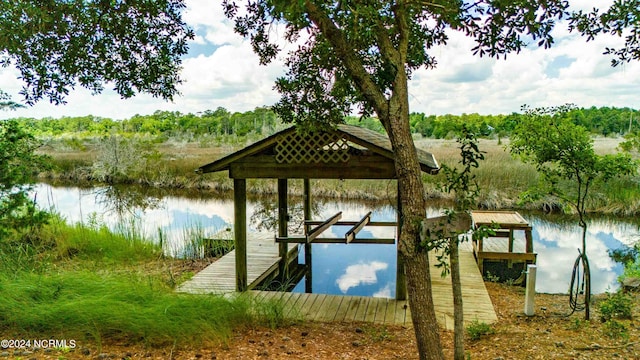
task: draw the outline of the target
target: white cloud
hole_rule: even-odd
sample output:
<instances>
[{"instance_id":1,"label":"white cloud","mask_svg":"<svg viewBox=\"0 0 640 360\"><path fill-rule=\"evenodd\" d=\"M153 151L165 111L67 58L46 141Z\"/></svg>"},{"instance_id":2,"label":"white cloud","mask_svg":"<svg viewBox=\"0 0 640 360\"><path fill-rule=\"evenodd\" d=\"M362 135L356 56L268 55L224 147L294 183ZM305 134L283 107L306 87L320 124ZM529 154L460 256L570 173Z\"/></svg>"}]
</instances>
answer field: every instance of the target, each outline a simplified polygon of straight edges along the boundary
<instances>
[{"instance_id":1,"label":"white cloud","mask_svg":"<svg viewBox=\"0 0 640 360\"><path fill-rule=\"evenodd\" d=\"M582 238L582 229L576 225L570 226L535 221L532 225L539 235L540 240L554 245L546 247L536 245L534 251L538 253L537 264L539 269L537 283L539 285L544 286L546 292L552 292L562 293L567 292L571 278L574 263L579 254L577 249L581 248ZM596 235L603 233L614 233L617 239L622 239L630 235L627 231L631 230L628 224L622 223L600 224L596 222L593 227L587 234L587 254L591 268L592 288L593 293L600 293L606 291L610 284L616 284L615 278L617 276L613 270L615 263L609 256L607 246L602 238Z\"/></svg>"},{"instance_id":2,"label":"white cloud","mask_svg":"<svg viewBox=\"0 0 640 360\"><path fill-rule=\"evenodd\" d=\"M242 42L242 38L233 32L233 24L224 15L222 11L222 7L219 2L206 0L186 0L187 7L183 15L183 20L195 29L196 33L200 34L205 33L204 38L210 43L215 45L234 44L238 44Z\"/></svg>"},{"instance_id":3,"label":"white cloud","mask_svg":"<svg viewBox=\"0 0 640 360\"><path fill-rule=\"evenodd\" d=\"M345 270L345 272L335 281L342 293L346 293L350 288L358 286L362 284L367 285L371 285L377 283L378 279L376 273L378 271L385 270L389 267L387 263L375 261L368 263L362 263L348 266Z\"/></svg>"},{"instance_id":4,"label":"white cloud","mask_svg":"<svg viewBox=\"0 0 640 360\"><path fill-rule=\"evenodd\" d=\"M391 284L387 283L386 285L373 294L373 297L384 298L391 298Z\"/></svg>"},{"instance_id":5,"label":"white cloud","mask_svg":"<svg viewBox=\"0 0 640 360\"><path fill-rule=\"evenodd\" d=\"M451 114L470 113L492 114L518 112L523 104L534 106L545 106L574 103L580 106L623 106L638 107L636 94L640 91L640 85L635 80L640 73L640 65L636 62L617 68L610 67L610 58L602 54L605 47L620 42L619 38L603 36L587 43L585 39L576 34L569 34L565 24L560 24L554 31L556 43L550 50L534 47L526 48L519 54L510 54L505 61L474 57L470 50L474 42L460 34L451 34L451 42L445 47L436 49L431 53L438 58L438 68L431 70L418 70L410 84L411 110L433 114ZM569 66L557 69L558 76L553 78L545 73L559 55L575 59ZM470 78L463 82L465 75ZM486 69L491 64L491 71ZM491 75L482 79L487 74Z\"/></svg>"},{"instance_id":6,"label":"white cloud","mask_svg":"<svg viewBox=\"0 0 640 360\"><path fill-rule=\"evenodd\" d=\"M438 59L437 69L416 71L409 85L411 111L433 114L459 113L504 114L518 112L524 103L534 107L574 103L582 107L598 106L639 107L637 95L640 91L640 63L635 62L616 68L610 68L610 58L602 54L605 47L621 43L619 37L603 36L589 42L577 34L568 32L566 23L560 23L553 31L556 42L550 50L531 46L518 54L510 54L506 60L479 58L470 52L475 42L459 33L451 32L448 46L435 48L430 53ZM164 110L196 113L221 106L233 111L248 111L260 106L268 106L276 102L279 96L273 89L275 79L285 73L281 56L267 67L261 66L249 43L233 31L233 24L224 16L220 2L205 0L187 0L184 20L196 30L197 37L191 42L192 53L184 58L182 76L186 83L179 89L183 94L170 103L144 94L124 101L110 89L97 97L82 89L76 89L67 97L68 105L55 107L44 101L33 107L13 112L1 112L0 118L20 116L39 117L81 116L89 114L119 119L138 114L149 114L157 110ZM0 69L0 88L12 94L15 100L20 100L18 92L22 85L14 68ZM580 0L572 3L575 9L591 10L594 1ZM574 59L569 65L559 65L554 60L562 56ZM274 35L284 35L283 24L276 24L271 28ZM297 44L286 45L283 39L279 43L286 51L296 49ZM597 3L602 8L612 2Z\"/></svg>"}]
</instances>

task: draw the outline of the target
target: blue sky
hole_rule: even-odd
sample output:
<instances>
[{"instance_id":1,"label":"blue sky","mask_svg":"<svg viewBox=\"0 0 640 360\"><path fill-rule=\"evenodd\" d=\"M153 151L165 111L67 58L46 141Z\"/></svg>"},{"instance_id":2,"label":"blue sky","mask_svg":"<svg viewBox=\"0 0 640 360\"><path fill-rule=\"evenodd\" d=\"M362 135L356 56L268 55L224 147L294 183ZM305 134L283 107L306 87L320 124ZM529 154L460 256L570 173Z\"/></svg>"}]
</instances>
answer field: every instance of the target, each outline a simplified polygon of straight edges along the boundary
<instances>
[{"instance_id":1,"label":"blue sky","mask_svg":"<svg viewBox=\"0 0 640 360\"><path fill-rule=\"evenodd\" d=\"M432 53L438 60L438 68L434 70L418 70L409 83L411 111L437 115L469 113L492 114L506 114L519 111L523 103L535 107L574 103L581 107L608 106L640 108L640 63L632 63L616 68L610 68L610 58L602 54L606 46L614 46L621 43L619 38L602 37L588 43L581 37L566 30L566 24L560 24L555 31L556 44L551 49L529 48L504 60L479 58L472 55L473 42L460 34L451 33L449 43L446 47L434 49ZM138 114L150 114L157 110L165 110L197 113L222 106L231 111L248 111L260 106L273 105L278 99L278 95L273 89L274 80L285 73L281 58L268 66L260 66L248 43L232 31L232 24L223 16L220 1L202 0L186 0L187 8L184 17L187 23L195 29L197 36L191 44L189 53L184 59L182 76L186 83L180 88L182 94L169 103L143 94L124 101L111 90L95 96L83 88L72 91L65 106L54 106L44 101L32 107L16 111L0 112L0 118L21 116L34 117L50 117L92 115L122 119ZM14 96L14 100L21 100L18 94L21 84L13 68L0 69L0 88ZM586 9L610 4L611 0L595 1L572 1L576 7Z\"/></svg>"}]
</instances>

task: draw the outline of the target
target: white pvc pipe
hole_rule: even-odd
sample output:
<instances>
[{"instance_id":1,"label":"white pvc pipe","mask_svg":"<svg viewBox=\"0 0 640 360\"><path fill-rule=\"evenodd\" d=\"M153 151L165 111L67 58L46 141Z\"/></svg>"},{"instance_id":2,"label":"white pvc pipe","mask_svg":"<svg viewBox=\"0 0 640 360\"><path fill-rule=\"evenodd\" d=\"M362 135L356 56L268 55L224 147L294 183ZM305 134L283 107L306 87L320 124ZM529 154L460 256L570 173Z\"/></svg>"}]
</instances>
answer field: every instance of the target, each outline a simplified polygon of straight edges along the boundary
<instances>
[{"instance_id":1,"label":"white pvc pipe","mask_svg":"<svg viewBox=\"0 0 640 360\"><path fill-rule=\"evenodd\" d=\"M529 316L533 316L535 311L534 312L535 290L536 276L537 266L533 264L528 264L526 274L527 274L526 281L525 302L524 307L524 311L525 315Z\"/></svg>"}]
</instances>

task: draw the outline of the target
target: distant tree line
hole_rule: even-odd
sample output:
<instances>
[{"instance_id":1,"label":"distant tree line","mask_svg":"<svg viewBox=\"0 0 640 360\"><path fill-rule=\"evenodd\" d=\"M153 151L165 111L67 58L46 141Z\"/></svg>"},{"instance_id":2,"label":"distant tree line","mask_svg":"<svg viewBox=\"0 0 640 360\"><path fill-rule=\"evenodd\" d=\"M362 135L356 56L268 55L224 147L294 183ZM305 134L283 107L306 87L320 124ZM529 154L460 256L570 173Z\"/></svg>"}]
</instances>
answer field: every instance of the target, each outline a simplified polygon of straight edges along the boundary
<instances>
[{"instance_id":1,"label":"distant tree line","mask_svg":"<svg viewBox=\"0 0 640 360\"><path fill-rule=\"evenodd\" d=\"M272 111L265 107L257 108L252 111L231 113L224 108L220 107L215 110L208 110L195 114L191 113L185 114L175 111L157 111L149 115L136 115L128 119L118 120L90 115L81 117L63 117L55 119L50 117L40 119L28 118L20 118L14 119L37 136L59 136L65 134L73 134L83 136L103 136L111 134L147 134L157 136L163 135L167 137L175 136L230 135L244 136L251 133L262 134L273 133L280 122Z\"/></svg>"},{"instance_id":2,"label":"distant tree line","mask_svg":"<svg viewBox=\"0 0 640 360\"><path fill-rule=\"evenodd\" d=\"M519 113L514 113L507 115L485 115L473 114L429 116L421 113L413 113L409 116L413 133L418 133L425 137L442 138L452 137L461 129L463 124L480 137L496 136L500 137L509 136L524 115ZM574 123L587 129L591 134L607 136L623 135L629 131L631 126L636 128L640 127L638 120L639 114L636 110L628 108L596 107L586 108L577 108L570 111L567 115Z\"/></svg>"},{"instance_id":3,"label":"distant tree line","mask_svg":"<svg viewBox=\"0 0 640 360\"><path fill-rule=\"evenodd\" d=\"M37 136L59 136L65 134L73 134L83 136L102 136L115 133L122 134L146 134L165 137L178 136L198 137L204 135L223 136L270 135L284 126L275 113L269 107L261 107L243 113L237 112L233 113L222 107L215 110L207 110L196 114L167 111L157 111L149 115L136 115L128 119L118 120L93 116L53 118L49 117L40 119L28 118L17 118L18 123L27 128ZM422 113L411 113L410 120L412 132L430 138L454 138L463 125L480 137L508 137L524 114L517 113L506 115L481 115L476 113L457 115L426 115ZM640 128L639 113L636 109L608 107L574 108L567 115L574 123L587 129L591 134L607 136L623 135L630 131L635 131ZM381 133L385 131L377 119L349 116L344 120L349 124L358 125Z\"/></svg>"}]
</instances>

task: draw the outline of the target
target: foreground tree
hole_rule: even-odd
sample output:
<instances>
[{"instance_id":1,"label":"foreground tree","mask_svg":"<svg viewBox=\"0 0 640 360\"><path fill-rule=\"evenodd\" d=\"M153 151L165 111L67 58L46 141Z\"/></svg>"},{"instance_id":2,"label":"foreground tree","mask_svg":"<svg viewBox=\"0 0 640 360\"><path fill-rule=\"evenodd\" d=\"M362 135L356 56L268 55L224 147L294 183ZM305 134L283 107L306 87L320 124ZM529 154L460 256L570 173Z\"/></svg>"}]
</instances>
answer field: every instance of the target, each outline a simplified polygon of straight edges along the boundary
<instances>
[{"instance_id":1,"label":"foreground tree","mask_svg":"<svg viewBox=\"0 0 640 360\"><path fill-rule=\"evenodd\" d=\"M447 31L459 31L476 40L474 54L498 57L521 49L529 38L546 47L554 43L550 33L556 20L565 15L567 3L560 0L519 1L433 2L396 0L367 2L339 1L317 1L251 0L243 10L234 1L224 0L223 5L227 16L235 20L237 33L249 38L262 63L269 63L280 51L274 39L280 32L273 30L282 25L287 26L283 36L287 42L301 42L298 48L287 55L288 74L275 83L283 98L273 107L284 120L319 127L341 122L344 116L357 106L364 115L375 114L388 134L395 154L395 165L398 176L402 231L399 241L399 251L406 265L408 296L421 359L443 359L433 304L426 244L421 244L419 235L420 225L425 216L425 199L415 147L410 132L408 93L408 81L413 71L421 67L432 68L437 62L429 50L434 46L447 44Z\"/></svg>"},{"instance_id":2,"label":"foreground tree","mask_svg":"<svg viewBox=\"0 0 640 360\"><path fill-rule=\"evenodd\" d=\"M97 93L103 90L105 83L112 83L116 91L123 97L130 97L139 91L169 99L177 93L176 85L180 83L179 73L181 56L187 53L187 41L194 35L181 19L181 12L184 7L182 0L160 0L151 2L140 0L123 1L119 0L66 0L32 1L3 1L0 5L0 66L16 66L24 83L21 93L28 106L44 98L56 104L62 103L70 90L79 85ZM1 121L0 126L0 231L22 226L27 214L38 214L31 199L26 195L34 175L44 159L34 153L39 144L28 132L13 121ZM10 109L23 106L14 102L0 89L0 109Z\"/></svg>"},{"instance_id":3,"label":"foreground tree","mask_svg":"<svg viewBox=\"0 0 640 360\"><path fill-rule=\"evenodd\" d=\"M628 175L636 172L637 165L627 154L601 155L596 154L593 147L593 141L589 133L584 127L574 124L566 114L572 107L568 105L558 107L530 109L525 107L525 114L512 133L510 147L512 154L519 156L522 160L533 164L541 175L539 185L525 193L525 199L535 200L547 194L558 198L562 203L571 207L578 215L579 225L582 229L582 239L581 250L575 264L584 270L575 273L584 273L584 280L571 279L571 310L585 310L585 320L590 318L590 282L589 265L586 249L588 199L592 186L598 182L605 183L614 177ZM579 294L583 294L583 301L577 301Z\"/></svg>"},{"instance_id":4,"label":"foreground tree","mask_svg":"<svg viewBox=\"0 0 640 360\"><path fill-rule=\"evenodd\" d=\"M165 98L172 98L177 92L176 85L180 83L179 72L182 55L187 54L187 40L194 36L181 19L181 12L184 7L183 0L126 0L62 0L38 1L17 0L0 3L0 66L16 66L25 85L21 92L28 105L45 98L56 104L64 102L64 98L77 84L98 93L102 91L105 83L113 83L114 90L124 97L130 97L139 91Z\"/></svg>"},{"instance_id":5,"label":"foreground tree","mask_svg":"<svg viewBox=\"0 0 640 360\"><path fill-rule=\"evenodd\" d=\"M38 171L46 166L45 158L34 153L39 144L30 134L20 127L16 121L0 121L0 241L5 241L10 233L14 233L19 238L23 234L23 230L39 225L46 220L46 216L35 208L33 201L29 198L28 193L33 183L34 176Z\"/></svg>"}]
</instances>

